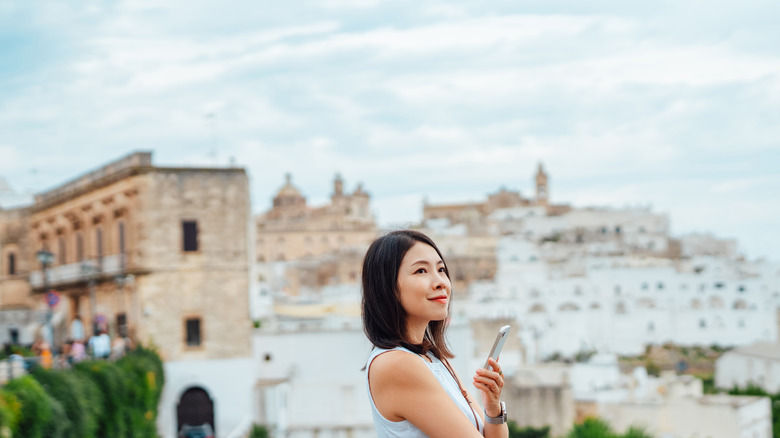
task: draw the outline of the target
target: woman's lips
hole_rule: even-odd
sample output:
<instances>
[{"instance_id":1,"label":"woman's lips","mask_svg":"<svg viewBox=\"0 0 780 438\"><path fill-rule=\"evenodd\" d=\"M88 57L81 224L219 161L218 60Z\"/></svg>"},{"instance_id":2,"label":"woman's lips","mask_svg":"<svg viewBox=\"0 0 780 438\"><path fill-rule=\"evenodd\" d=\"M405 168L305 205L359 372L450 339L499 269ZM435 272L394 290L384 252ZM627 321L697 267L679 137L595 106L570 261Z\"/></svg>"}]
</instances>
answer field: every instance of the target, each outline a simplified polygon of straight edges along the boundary
<instances>
[{"instance_id":1,"label":"woman's lips","mask_svg":"<svg viewBox=\"0 0 780 438\"><path fill-rule=\"evenodd\" d=\"M430 299L430 301L434 301L444 304L448 303L447 302L447 297L437 297Z\"/></svg>"}]
</instances>

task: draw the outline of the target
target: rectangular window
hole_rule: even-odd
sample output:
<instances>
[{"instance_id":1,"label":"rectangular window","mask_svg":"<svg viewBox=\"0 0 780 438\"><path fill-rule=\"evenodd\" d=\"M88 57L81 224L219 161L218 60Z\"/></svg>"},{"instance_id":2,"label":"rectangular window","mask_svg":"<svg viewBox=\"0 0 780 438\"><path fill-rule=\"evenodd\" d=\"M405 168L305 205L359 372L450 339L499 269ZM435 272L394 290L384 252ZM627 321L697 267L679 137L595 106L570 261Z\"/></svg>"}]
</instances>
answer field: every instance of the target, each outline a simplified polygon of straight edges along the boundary
<instances>
[{"instance_id":1,"label":"rectangular window","mask_svg":"<svg viewBox=\"0 0 780 438\"><path fill-rule=\"evenodd\" d=\"M198 236L197 221L182 221L183 237L183 251L188 252L193 252L198 251Z\"/></svg>"},{"instance_id":2,"label":"rectangular window","mask_svg":"<svg viewBox=\"0 0 780 438\"><path fill-rule=\"evenodd\" d=\"M9 335L10 341L12 345L16 345L19 344L19 330L16 328L10 328L9 331Z\"/></svg>"},{"instance_id":3,"label":"rectangular window","mask_svg":"<svg viewBox=\"0 0 780 438\"><path fill-rule=\"evenodd\" d=\"M8 275L15 275L16 273L15 258L15 253L9 253L8 256Z\"/></svg>"},{"instance_id":4,"label":"rectangular window","mask_svg":"<svg viewBox=\"0 0 780 438\"><path fill-rule=\"evenodd\" d=\"M125 256L126 258L125 249L125 231L124 222L119 222L118 227L118 240L119 244L120 262L121 268L124 269L125 267Z\"/></svg>"},{"instance_id":5,"label":"rectangular window","mask_svg":"<svg viewBox=\"0 0 780 438\"><path fill-rule=\"evenodd\" d=\"M187 318L186 321L186 343L188 347L195 347L201 345L201 318Z\"/></svg>"},{"instance_id":6,"label":"rectangular window","mask_svg":"<svg viewBox=\"0 0 780 438\"><path fill-rule=\"evenodd\" d=\"M125 233L124 222L119 222L118 227L118 234L119 250L120 254L124 254L125 252Z\"/></svg>"},{"instance_id":7,"label":"rectangular window","mask_svg":"<svg viewBox=\"0 0 780 438\"><path fill-rule=\"evenodd\" d=\"M63 236L58 237L58 264L62 265L67 263L66 262L66 255L65 240Z\"/></svg>"},{"instance_id":8,"label":"rectangular window","mask_svg":"<svg viewBox=\"0 0 780 438\"><path fill-rule=\"evenodd\" d=\"M127 319L125 313L118 313L116 316L116 325L118 333L122 337L127 337Z\"/></svg>"},{"instance_id":9,"label":"rectangular window","mask_svg":"<svg viewBox=\"0 0 780 438\"><path fill-rule=\"evenodd\" d=\"M77 261L81 262L84 258L84 253L83 238L81 232L79 232L76 237L76 245L77 257Z\"/></svg>"},{"instance_id":10,"label":"rectangular window","mask_svg":"<svg viewBox=\"0 0 780 438\"><path fill-rule=\"evenodd\" d=\"M96 230L96 254L98 259L101 259L103 256L103 248L102 229L98 227Z\"/></svg>"}]
</instances>

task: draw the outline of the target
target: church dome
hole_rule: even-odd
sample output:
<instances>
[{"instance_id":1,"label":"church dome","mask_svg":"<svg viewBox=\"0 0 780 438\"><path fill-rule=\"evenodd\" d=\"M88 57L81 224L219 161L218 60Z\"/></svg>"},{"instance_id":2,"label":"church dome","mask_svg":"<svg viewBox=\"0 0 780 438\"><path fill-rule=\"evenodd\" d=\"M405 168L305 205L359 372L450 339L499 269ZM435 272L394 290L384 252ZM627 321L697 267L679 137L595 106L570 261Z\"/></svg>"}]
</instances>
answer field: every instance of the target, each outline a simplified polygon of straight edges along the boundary
<instances>
[{"instance_id":1,"label":"church dome","mask_svg":"<svg viewBox=\"0 0 780 438\"><path fill-rule=\"evenodd\" d=\"M291 174L287 173L285 177L286 179L285 185L280 188L274 200L274 206L281 206L305 205L305 199L300 192L292 183L291 178L292 180Z\"/></svg>"}]
</instances>

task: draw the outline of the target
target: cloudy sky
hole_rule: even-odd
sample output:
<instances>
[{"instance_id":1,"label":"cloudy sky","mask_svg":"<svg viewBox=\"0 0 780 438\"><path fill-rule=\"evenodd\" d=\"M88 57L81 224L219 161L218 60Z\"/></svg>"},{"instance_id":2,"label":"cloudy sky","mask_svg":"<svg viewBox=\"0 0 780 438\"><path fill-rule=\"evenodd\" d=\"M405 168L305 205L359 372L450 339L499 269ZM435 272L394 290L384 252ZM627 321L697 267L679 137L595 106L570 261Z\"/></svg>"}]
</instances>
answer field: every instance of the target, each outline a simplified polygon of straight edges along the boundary
<instances>
[{"instance_id":1,"label":"cloudy sky","mask_svg":"<svg viewBox=\"0 0 780 438\"><path fill-rule=\"evenodd\" d=\"M700 231L739 239L740 249L752 258L764 256L780 261L780 48L780 7L772 0L568 1L429 1L333 0L269 2L245 1L0 1L0 174L17 193L40 192L135 150L153 150L156 165L244 165L250 171L255 212L265 210L287 171L312 204L326 202L334 175L340 171L350 190L360 181L371 194L380 224L419 220L424 195L432 204L480 199L504 186L532 195L532 175L540 161L550 173L553 202L618 207L643 205L670 214L673 234Z\"/></svg>"}]
</instances>

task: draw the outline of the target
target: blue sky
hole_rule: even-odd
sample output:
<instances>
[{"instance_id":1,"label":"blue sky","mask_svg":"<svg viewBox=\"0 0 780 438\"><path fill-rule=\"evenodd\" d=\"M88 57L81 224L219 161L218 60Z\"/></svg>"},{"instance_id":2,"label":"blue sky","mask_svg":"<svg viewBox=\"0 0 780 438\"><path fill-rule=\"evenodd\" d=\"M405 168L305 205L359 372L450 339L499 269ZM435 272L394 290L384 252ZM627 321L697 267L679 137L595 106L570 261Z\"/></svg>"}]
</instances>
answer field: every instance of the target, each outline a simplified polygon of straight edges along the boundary
<instances>
[{"instance_id":1,"label":"blue sky","mask_svg":"<svg viewBox=\"0 0 780 438\"><path fill-rule=\"evenodd\" d=\"M423 195L433 203L478 200L503 186L532 195L532 176L539 161L551 174L551 195L554 202L605 206L647 205L670 215L673 233L699 231L737 238L749 257L767 256L780 261L780 102L780 8L772 0L720 1L529 1L525 2L336 0L272 2L131 1L17 2L0 0L0 176L21 193L42 191L134 150L152 150L159 165L226 165L232 159L250 170L255 211L265 210L288 171L312 204L326 201L334 174L340 172L351 190L360 181L371 194L380 224L419 220Z\"/></svg>"}]
</instances>

